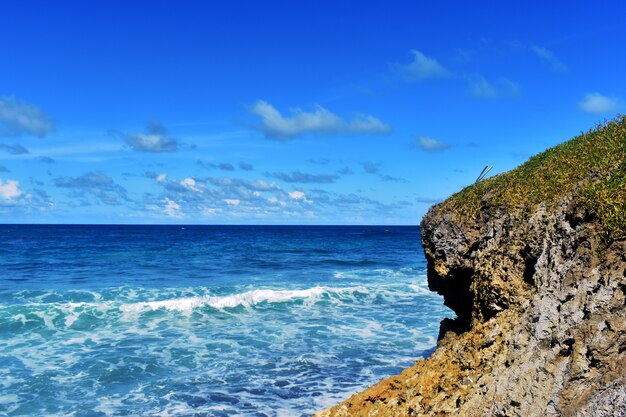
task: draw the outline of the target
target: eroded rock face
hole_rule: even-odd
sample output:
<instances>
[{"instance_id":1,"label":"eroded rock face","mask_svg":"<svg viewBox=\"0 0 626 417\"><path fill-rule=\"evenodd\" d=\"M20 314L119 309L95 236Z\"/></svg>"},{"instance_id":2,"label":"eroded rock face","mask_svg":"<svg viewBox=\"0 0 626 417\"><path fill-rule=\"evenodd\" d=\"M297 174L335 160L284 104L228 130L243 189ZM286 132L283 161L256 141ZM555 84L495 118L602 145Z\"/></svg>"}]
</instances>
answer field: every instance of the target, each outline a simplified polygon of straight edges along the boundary
<instances>
[{"instance_id":1,"label":"eroded rock face","mask_svg":"<svg viewBox=\"0 0 626 417\"><path fill-rule=\"evenodd\" d=\"M428 263L429 288L443 295L445 303L457 313L457 319L442 322L438 348L430 358L419 361L400 375L389 378L317 416L524 416L626 416L626 242L615 242L607 249L601 248L596 223L567 198L551 209L540 206L530 215L510 214L483 207L480 218L470 222L458 220L454 213L445 211L445 206L435 206L422 221L422 237Z\"/></svg>"}]
</instances>

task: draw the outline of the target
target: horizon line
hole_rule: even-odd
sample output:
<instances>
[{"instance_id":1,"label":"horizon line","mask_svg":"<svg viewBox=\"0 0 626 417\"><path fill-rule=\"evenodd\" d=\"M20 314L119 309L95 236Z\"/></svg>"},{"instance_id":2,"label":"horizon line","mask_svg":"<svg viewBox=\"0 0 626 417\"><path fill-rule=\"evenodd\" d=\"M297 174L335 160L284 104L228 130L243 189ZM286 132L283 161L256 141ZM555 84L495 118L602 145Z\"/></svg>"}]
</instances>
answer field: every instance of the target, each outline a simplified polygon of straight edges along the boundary
<instances>
[{"instance_id":1,"label":"horizon line","mask_svg":"<svg viewBox=\"0 0 626 417\"><path fill-rule=\"evenodd\" d=\"M0 223L0 227L5 226L178 226L182 227L205 226L247 226L270 227L278 227L282 226L289 227L419 227L419 224L228 224L224 223L204 224L193 223L189 224L177 223Z\"/></svg>"}]
</instances>

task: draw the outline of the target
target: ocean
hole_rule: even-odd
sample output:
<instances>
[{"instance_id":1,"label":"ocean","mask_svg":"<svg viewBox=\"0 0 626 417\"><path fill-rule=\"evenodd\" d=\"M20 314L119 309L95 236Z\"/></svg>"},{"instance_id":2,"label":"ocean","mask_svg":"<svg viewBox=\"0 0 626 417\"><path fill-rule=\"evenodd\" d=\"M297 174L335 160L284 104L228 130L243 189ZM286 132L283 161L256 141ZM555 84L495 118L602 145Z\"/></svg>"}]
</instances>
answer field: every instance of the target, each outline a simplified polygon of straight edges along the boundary
<instances>
[{"instance_id":1,"label":"ocean","mask_svg":"<svg viewBox=\"0 0 626 417\"><path fill-rule=\"evenodd\" d=\"M442 298L427 289L426 268L418 227L268 226L129 226L1 225L0 230L0 416L308 416L408 366L434 350L440 319L454 314L444 306Z\"/></svg>"}]
</instances>

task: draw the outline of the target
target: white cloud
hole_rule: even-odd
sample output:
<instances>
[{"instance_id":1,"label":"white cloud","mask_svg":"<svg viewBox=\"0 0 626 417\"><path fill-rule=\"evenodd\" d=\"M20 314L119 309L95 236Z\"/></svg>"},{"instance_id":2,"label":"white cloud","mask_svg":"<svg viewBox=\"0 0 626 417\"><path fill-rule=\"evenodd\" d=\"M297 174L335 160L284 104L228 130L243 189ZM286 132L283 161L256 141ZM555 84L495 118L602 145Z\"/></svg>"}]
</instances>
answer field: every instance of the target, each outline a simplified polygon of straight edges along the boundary
<instances>
[{"instance_id":1,"label":"white cloud","mask_svg":"<svg viewBox=\"0 0 626 417\"><path fill-rule=\"evenodd\" d=\"M52 118L36 106L22 102L13 97L0 97L0 135L11 136L17 136L23 134L28 134L40 137L44 137L47 134L53 132L55 128Z\"/></svg>"},{"instance_id":2,"label":"white cloud","mask_svg":"<svg viewBox=\"0 0 626 417\"><path fill-rule=\"evenodd\" d=\"M168 149L173 149L175 148L166 143L166 140L160 135L155 134L151 134L137 133L128 137L127 143L135 150L149 152L166 152L171 151Z\"/></svg>"},{"instance_id":3,"label":"white cloud","mask_svg":"<svg viewBox=\"0 0 626 417\"><path fill-rule=\"evenodd\" d=\"M214 185L225 188L241 187L242 188L253 191L268 191L281 189L274 183L269 183L263 180L256 180L252 181L241 179L232 178L226 177L221 177L219 178L209 178L209 182Z\"/></svg>"},{"instance_id":4,"label":"white cloud","mask_svg":"<svg viewBox=\"0 0 626 417\"><path fill-rule=\"evenodd\" d=\"M287 205L288 204L284 201L279 200L278 198L274 196L270 196L267 200L271 205L278 205L282 207L286 207Z\"/></svg>"},{"instance_id":5,"label":"white cloud","mask_svg":"<svg viewBox=\"0 0 626 417\"><path fill-rule=\"evenodd\" d=\"M257 127L268 138L276 140L289 140L306 133L313 133L323 135L348 134L380 134L387 133L391 130L390 126L375 117L367 115L360 115L350 120L343 119L321 106L317 106L313 112L305 112L299 109L294 110L292 117L284 117L275 107L264 101L260 100L252 107L251 112L261 117L261 125Z\"/></svg>"},{"instance_id":6,"label":"white cloud","mask_svg":"<svg viewBox=\"0 0 626 417\"><path fill-rule=\"evenodd\" d=\"M196 191L200 191L199 190L196 186L196 182L193 178L189 177L180 181L180 184L184 187L190 190Z\"/></svg>"},{"instance_id":7,"label":"white cloud","mask_svg":"<svg viewBox=\"0 0 626 417\"><path fill-rule=\"evenodd\" d=\"M598 93L590 93L586 94L583 100L579 101L578 106L584 111L588 113L597 115L600 114L604 114L614 112L618 109L619 102L616 98L612 98L602 95Z\"/></svg>"},{"instance_id":8,"label":"white cloud","mask_svg":"<svg viewBox=\"0 0 626 417\"><path fill-rule=\"evenodd\" d=\"M414 59L410 63L405 65L399 64L395 64L394 67L405 80L410 82L429 78L444 77L449 76L450 72L445 68L436 60L433 58L428 57L418 50L411 50L410 52Z\"/></svg>"},{"instance_id":9,"label":"white cloud","mask_svg":"<svg viewBox=\"0 0 626 417\"><path fill-rule=\"evenodd\" d=\"M165 212L168 216L176 218L181 218L183 217L181 211L180 213L181 208L179 204L178 204L174 201L166 197L164 200L165 204Z\"/></svg>"},{"instance_id":10,"label":"white cloud","mask_svg":"<svg viewBox=\"0 0 626 417\"><path fill-rule=\"evenodd\" d=\"M4 183L2 179L0 179L0 199L6 202L10 202L16 200L23 193L20 189L19 182L15 180L8 180Z\"/></svg>"},{"instance_id":11,"label":"white cloud","mask_svg":"<svg viewBox=\"0 0 626 417\"><path fill-rule=\"evenodd\" d=\"M294 192L290 192L287 194L291 197L290 198L297 200L305 200L306 198L304 192L300 191L292 191Z\"/></svg>"},{"instance_id":12,"label":"white cloud","mask_svg":"<svg viewBox=\"0 0 626 417\"><path fill-rule=\"evenodd\" d=\"M497 79L492 83L488 82L485 78L479 75L476 75L469 77L469 87L472 94L478 97L494 99L509 97L516 97L519 93L519 88L517 84L507 78L501 77Z\"/></svg>"},{"instance_id":13,"label":"white cloud","mask_svg":"<svg viewBox=\"0 0 626 417\"><path fill-rule=\"evenodd\" d=\"M269 184L268 182L259 179L251 182L247 181L243 181L241 182L243 186L249 189L260 191L266 191L279 189L279 187L274 183Z\"/></svg>"},{"instance_id":14,"label":"white cloud","mask_svg":"<svg viewBox=\"0 0 626 417\"><path fill-rule=\"evenodd\" d=\"M421 136L415 139L414 145L420 149L428 152L432 152L439 151L447 149L451 147L451 145L441 141L432 138Z\"/></svg>"},{"instance_id":15,"label":"white cloud","mask_svg":"<svg viewBox=\"0 0 626 417\"><path fill-rule=\"evenodd\" d=\"M88 195L95 197L98 201L107 205L119 205L125 202L130 202L131 200L128 196L128 191L122 186L118 184L109 176L101 171L95 172L88 172L76 177L58 177L54 179L54 184L58 187L70 190L72 197L85 200Z\"/></svg>"},{"instance_id":16,"label":"white cloud","mask_svg":"<svg viewBox=\"0 0 626 417\"><path fill-rule=\"evenodd\" d=\"M531 47L532 51L538 56L551 66L552 69L557 72L562 72L567 71L567 66L550 50L546 48L536 45Z\"/></svg>"},{"instance_id":17,"label":"white cloud","mask_svg":"<svg viewBox=\"0 0 626 417\"><path fill-rule=\"evenodd\" d=\"M205 216L213 216L218 214L222 212L222 209L218 208L205 208L202 210L202 214Z\"/></svg>"},{"instance_id":18,"label":"white cloud","mask_svg":"<svg viewBox=\"0 0 626 417\"><path fill-rule=\"evenodd\" d=\"M305 189L299 188L284 190L277 187L267 187L268 183L261 183L263 189L256 189L252 181L235 178L206 179L194 178L195 186L199 191L195 192L180 183L191 176L176 179L171 178L159 186L163 191L159 193L144 193L142 203L157 215L166 219L179 218L196 221L204 219L245 219L260 222L282 222L286 219L294 219L315 218L330 221L336 220L336 210L346 213L370 213L374 215L387 214L406 209L408 203L401 201L389 205L364 196L348 196L318 189ZM151 172L145 174L149 178L155 178L158 174ZM187 185L194 186L190 181L186 181Z\"/></svg>"},{"instance_id":19,"label":"white cloud","mask_svg":"<svg viewBox=\"0 0 626 417\"><path fill-rule=\"evenodd\" d=\"M160 173L156 178L157 183L163 183L165 182L167 178L167 174L163 173Z\"/></svg>"},{"instance_id":20,"label":"white cloud","mask_svg":"<svg viewBox=\"0 0 626 417\"><path fill-rule=\"evenodd\" d=\"M174 152L178 150L179 144L177 140L169 137L164 126L155 122L148 125L145 133L125 133L117 131L111 131L112 134L122 137L126 142L134 151L143 152L159 153L170 152Z\"/></svg>"}]
</instances>

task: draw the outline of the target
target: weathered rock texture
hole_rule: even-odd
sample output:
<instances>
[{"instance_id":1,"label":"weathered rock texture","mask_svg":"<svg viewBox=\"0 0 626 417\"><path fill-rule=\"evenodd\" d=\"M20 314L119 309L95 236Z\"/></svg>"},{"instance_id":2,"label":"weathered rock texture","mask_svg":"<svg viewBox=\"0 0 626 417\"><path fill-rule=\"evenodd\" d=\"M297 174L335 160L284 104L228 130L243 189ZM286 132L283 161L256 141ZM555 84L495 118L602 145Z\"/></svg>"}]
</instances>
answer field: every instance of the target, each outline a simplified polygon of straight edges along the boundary
<instances>
[{"instance_id":1,"label":"weathered rock texture","mask_svg":"<svg viewBox=\"0 0 626 417\"><path fill-rule=\"evenodd\" d=\"M489 207L486 198L478 218L461 220L444 204L432 208L422 221L422 237L428 263L429 287L444 296L445 303L457 313L457 319L442 321L439 345L431 357L419 361L399 375L387 379L331 409L321 412L317 416L524 416L626 416L626 241L613 242L607 249L601 242L597 222L569 195L549 207L541 204L530 213L510 213Z\"/></svg>"}]
</instances>

